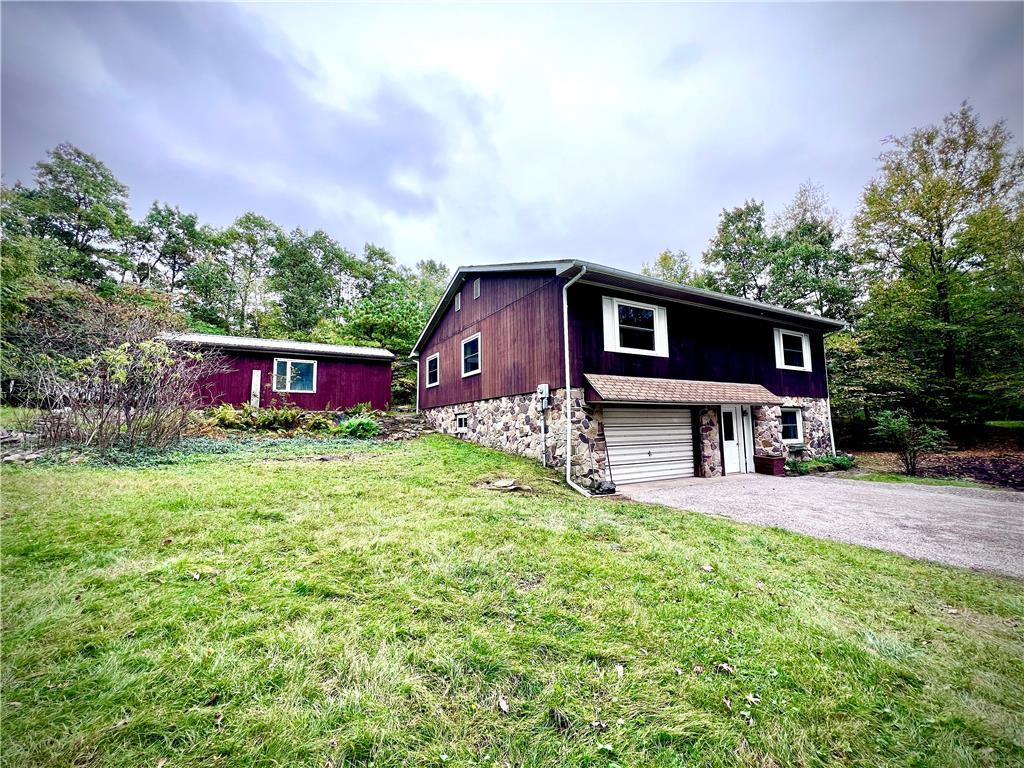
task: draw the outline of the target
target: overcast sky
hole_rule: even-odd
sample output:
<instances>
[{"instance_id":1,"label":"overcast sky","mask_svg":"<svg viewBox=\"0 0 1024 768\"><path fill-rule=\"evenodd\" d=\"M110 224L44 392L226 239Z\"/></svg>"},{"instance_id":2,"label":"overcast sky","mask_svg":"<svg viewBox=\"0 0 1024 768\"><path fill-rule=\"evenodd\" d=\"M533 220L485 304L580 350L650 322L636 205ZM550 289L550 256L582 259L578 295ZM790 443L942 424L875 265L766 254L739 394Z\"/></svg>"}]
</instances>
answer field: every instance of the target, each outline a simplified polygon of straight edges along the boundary
<instances>
[{"instance_id":1,"label":"overcast sky","mask_svg":"<svg viewBox=\"0 0 1024 768\"><path fill-rule=\"evenodd\" d=\"M987 4L470 6L277 4L2 3L2 167L4 183L31 179L31 166L56 144L67 140L100 157L130 188L134 212L140 215L156 198L198 213L208 223L222 226L247 209L263 213L285 227L323 228L353 250L372 240L408 264L429 256L456 265L554 257L579 257L633 270L665 248L682 249L698 260L722 210L754 197L778 211L806 179L821 184L845 218L855 211L860 190L874 172L883 137L937 121L967 99L988 123L1003 118L1018 139L1024 132L1024 3Z\"/></svg>"}]
</instances>

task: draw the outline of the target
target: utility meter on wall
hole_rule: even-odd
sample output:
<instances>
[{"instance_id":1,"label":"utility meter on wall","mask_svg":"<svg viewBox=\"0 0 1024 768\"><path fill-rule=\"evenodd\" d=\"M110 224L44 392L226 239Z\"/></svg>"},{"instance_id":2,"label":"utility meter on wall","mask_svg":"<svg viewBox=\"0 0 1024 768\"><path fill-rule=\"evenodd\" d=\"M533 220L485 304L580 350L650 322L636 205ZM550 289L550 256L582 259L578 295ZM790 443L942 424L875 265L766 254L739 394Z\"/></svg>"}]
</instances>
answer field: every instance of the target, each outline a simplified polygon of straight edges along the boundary
<instances>
[{"instance_id":1,"label":"utility meter on wall","mask_svg":"<svg viewBox=\"0 0 1024 768\"><path fill-rule=\"evenodd\" d=\"M539 406L543 411L549 408L549 386L546 382L538 385L536 389L536 394Z\"/></svg>"}]
</instances>

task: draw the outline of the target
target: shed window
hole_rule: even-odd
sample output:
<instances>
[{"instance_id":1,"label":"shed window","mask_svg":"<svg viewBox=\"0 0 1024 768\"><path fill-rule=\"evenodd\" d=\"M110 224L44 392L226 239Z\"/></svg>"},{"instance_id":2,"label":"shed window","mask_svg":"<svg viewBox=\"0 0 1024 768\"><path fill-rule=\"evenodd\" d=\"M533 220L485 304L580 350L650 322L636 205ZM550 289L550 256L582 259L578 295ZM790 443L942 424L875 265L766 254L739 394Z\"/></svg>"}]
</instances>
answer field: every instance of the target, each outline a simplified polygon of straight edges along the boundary
<instances>
[{"instance_id":1,"label":"shed window","mask_svg":"<svg viewBox=\"0 0 1024 768\"><path fill-rule=\"evenodd\" d=\"M611 351L664 357L668 357L667 321L665 307L630 301L612 297L603 297L604 317L605 351Z\"/></svg>"},{"instance_id":2,"label":"shed window","mask_svg":"<svg viewBox=\"0 0 1024 768\"><path fill-rule=\"evenodd\" d=\"M439 381L439 353L426 358L426 387L432 387L438 385Z\"/></svg>"},{"instance_id":3,"label":"shed window","mask_svg":"<svg viewBox=\"0 0 1024 768\"><path fill-rule=\"evenodd\" d=\"M468 414L462 413L456 415L456 433L464 433L468 432Z\"/></svg>"},{"instance_id":4,"label":"shed window","mask_svg":"<svg viewBox=\"0 0 1024 768\"><path fill-rule=\"evenodd\" d=\"M800 409L792 408L782 409L781 418L781 423L782 439L784 443L802 443L803 439L802 432L802 413Z\"/></svg>"},{"instance_id":5,"label":"shed window","mask_svg":"<svg viewBox=\"0 0 1024 768\"><path fill-rule=\"evenodd\" d=\"M278 392L312 393L316 391L317 361L296 359L274 358L274 376L273 391Z\"/></svg>"},{"instance_id":6,"label":"shed window","mask_svg":"<svg viewBox=\"0 0 1024 768\"><path fill-rule=\"evenodd\" d=\"M480 283L480 278L476 278L473 282L473 295L474 299L479 299L480 295L481 288Z\"/></svg>"},{"instance_id":7,"label":"shed window","mask_svg":"<svg viewBox=\"0 0 1024 768\"><path fill-rule=\"evenodd\" d=\"M775 333L775 346L777 367L783 369L807 371L811 371L810 343L808 334L776 328Z\"/></svg>"},{"instance_id":8,"label":"shed window","mask_svg":"<svg viewBox=\"0 0 1024 768\"><path fill-rule=\"evenodd\" d=\"M457 312L461 310L461 292L456 294L455 299L455 311Z\"/></svg>"},{"instance_id":9,"label":"shed window","mask_svg":"<svg viewBox=\"0 0 1024 768\"><path fill-rule=\"evenodd\" d=\"M481 370L481 359L480 334L478 333L462 341L462 376L465 377L472 375L479 374Z\"/></svg>"}]
</instances>

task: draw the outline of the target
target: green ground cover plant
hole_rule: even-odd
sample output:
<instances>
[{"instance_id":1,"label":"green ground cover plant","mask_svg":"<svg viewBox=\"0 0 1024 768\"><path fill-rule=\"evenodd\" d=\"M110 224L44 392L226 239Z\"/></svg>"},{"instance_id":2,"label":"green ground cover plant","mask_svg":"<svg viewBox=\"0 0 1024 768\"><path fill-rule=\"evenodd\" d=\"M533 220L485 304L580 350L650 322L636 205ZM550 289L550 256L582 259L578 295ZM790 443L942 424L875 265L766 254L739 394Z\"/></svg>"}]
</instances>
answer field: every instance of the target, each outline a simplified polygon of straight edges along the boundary
<instances>
[{"instance_id":1,"label":"green ground cover plant","mask_svg":"<svg viewBox=\"0 0 1024 768\"><path fill-rule=\"evenodd\" d=\"M797 460L791 459L786 461L786 468L801 475L822 471L838 471L851 469L855 463L855 457L846 455L827 455L821 457L805 460Z\"/></svg>"},{"instance_id":2,"label":"green ground cover plant","mask_svg":"<svg viewBox=\"0 0 1024 768\"><path fill-rule=\"evenodd\" d=\"M1024 587L1017 581L661 507L579 497L538 465L436 434L397 444L349 441L327 462L288 449L206 454L153 468L33 465L4 469L2 486L3 766L166 766L992 766L1024 765ZM532 491L504 494L481 486L500 477L515 477Z\"/></svg>"}]
</instances>

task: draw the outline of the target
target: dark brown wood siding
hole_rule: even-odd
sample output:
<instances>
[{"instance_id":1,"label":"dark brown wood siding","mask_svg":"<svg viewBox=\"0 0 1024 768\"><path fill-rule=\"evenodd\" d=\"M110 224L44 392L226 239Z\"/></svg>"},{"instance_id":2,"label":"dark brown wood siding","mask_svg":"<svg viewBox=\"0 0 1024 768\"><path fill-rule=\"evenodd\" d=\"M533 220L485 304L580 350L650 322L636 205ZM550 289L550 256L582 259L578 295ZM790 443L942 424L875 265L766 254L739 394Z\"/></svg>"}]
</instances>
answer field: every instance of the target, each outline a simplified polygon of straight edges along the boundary
<instances>
[{"instance_id":1,"label":"dark brown wood siding","mask_svg":"<svg viewBox=\"0 0 1024 768\"><path fill-rule=\"evenodd\" d=\"M561 291L563 280L550 273L521 272L508 274L468 274L461 288L461 311L456 311L452 301L438 326L424 344L419 359L419 402L421 409L532 392L538 384L547 383L554 389L564 376L562 342ZM461 341L479 332L481 336L481 374L462 378L461 373ZM427 358L439 353L439 385L429 388L425 387ZM480 281L480 298L473 299L473 280Z\"/></svg>"},{"instance_id":2,"label":"dark brown wood siding","mask_svg":"<svg viewBox=\"0 0 1024 768\"><path fill-rule=\"evenodd\" d=\"M268 407L289 403L306 410L346 409L368 401L374 409L387 410L390 406L392 371L390 360L320 357L299 353L283 353L232 351L223 352L228 369L211 377L201 385L204 394L212 403L249 404L253 369L261 370L261 406ZM276 357L294 359L315 359L317 363L316 393L277 393L272 390L274 360Z\"/></svg>"},{"instance_id":3,"label":"dark brown wood siding","mask_svg":"<svg viewBox=\"0 0 1024 768\"><path fill-rule=\"evenodd\" d=\"M822 332L774 322L579 283L569 288L570 342L574 386L581 384L583 373L594 373L761 384L779 396L827 397L824 350ZM665 358L604 351L602 297L608 295L631 299L667 307L669 357ZM776 326L809 333L812 361L812 372L781 370L776 367L774 333ZM596 399L596 394L588 388L587 399Z\"/></svg>"}]
</instances>

